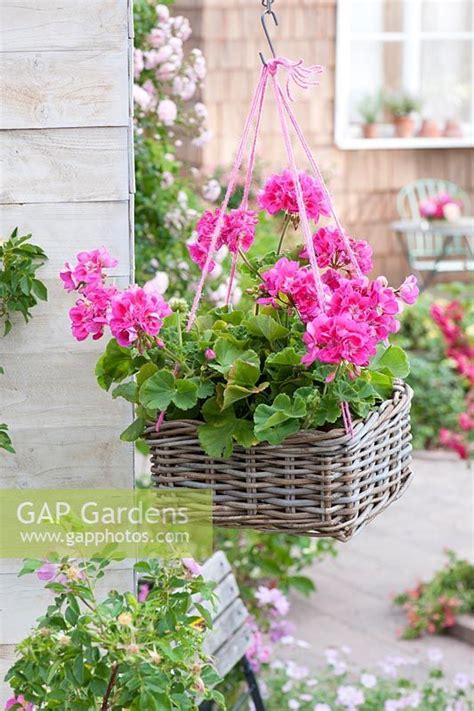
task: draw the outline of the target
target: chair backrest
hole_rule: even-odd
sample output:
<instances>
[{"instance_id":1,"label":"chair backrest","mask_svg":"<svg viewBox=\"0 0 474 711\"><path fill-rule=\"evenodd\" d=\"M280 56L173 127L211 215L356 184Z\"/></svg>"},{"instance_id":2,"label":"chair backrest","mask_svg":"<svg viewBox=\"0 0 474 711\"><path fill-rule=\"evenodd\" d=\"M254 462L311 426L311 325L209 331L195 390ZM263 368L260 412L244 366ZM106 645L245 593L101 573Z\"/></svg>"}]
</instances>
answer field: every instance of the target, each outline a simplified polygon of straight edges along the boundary
<instances>
[{"instance_id":1,"label":"chair backrest","mask_svg":"<svg viewBox=\"0 0 474 711\"><path fill-rule=\"evenodd\" d=\"M402 219L410 219L415 220L420 219L419 203L427 199L434 197L441 193L447 193L460 199L463 203L465 213L469 211L469 196L455 184L449 181L441 179L429 179L420 179L412 182L403 187L400 191L397 198L397 206L399 214Z\"/></svg>"},{"instance_id":2,"label":"chair backrest","mask_svg":"<svg viewBox=\"0 0 474 711\"><path fill-rule=\"evenodd\" d=\"M239 589L228 559L222 551L217 551L203 566L202 574L205 580L216 582L215 593L218 599L217 610L202 601L199 602L207 607L213 618L213 628L208 634L205 640L204 649L207 654L213 657L217 671L222 678L237 665L244 656L252 641L252 632L247 622L249 614L241 598Z\"/></svg>"}]
</instances>

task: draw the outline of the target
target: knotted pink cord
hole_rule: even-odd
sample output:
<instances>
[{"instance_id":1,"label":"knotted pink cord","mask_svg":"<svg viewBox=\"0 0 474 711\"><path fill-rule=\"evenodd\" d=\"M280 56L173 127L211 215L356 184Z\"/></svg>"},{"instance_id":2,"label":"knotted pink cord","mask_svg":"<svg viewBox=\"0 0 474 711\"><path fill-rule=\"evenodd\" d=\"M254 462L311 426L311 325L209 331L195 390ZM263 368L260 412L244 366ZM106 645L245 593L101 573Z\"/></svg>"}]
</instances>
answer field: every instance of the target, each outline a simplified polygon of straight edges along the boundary
<instances>
[{"instance_id":1,"label":"knotted pink cord","mask_svg":"<svg viewBox=\"0 0 474 711\"><path fill-rule=\"evenodd\" d=\"M353 424L349 406L347 402L345 401L340 404L344 425L345 430L347 434L353 435L354 433Z\"/></svg>"},{"instance_id":2,"label":"knotted pink cord","mask_svg":"<svg viewBox=\"0 0 474 711\"><path fill-rule=\"evenodd\" d=\"M321 172L314 158L311 150L306 140L294 114L280 86L278 85L279 92L284 106L313 171L322 186L329 204L332 216L341 235L346 249L358 278L363 276L355 254L348 237L336 212L331 195Z\"/></svg>"},{"instance_id":3,"label":"knotted pink cord","mask_svg":"<svg viewBox=\"0 0 474 711\"><path fill-rule=\"evenodd\" d=\"M282 66L287 71L286 90L286 94L289 100L293 102L290 90L291 80L298 86L304 89L308 89L311 86L319 85L319 81L313 75L322 73L324 68L320 65L314 65L309 67L305 67L302 59L294 62L284 57L278 57L268 62L268 67L271 74L276 74L279 66Z\"/></svg>"},{"instance_id":4,"label":"knotted pink cord","mask_svg":"<svg viewBox=\"0 0 474 711\"><path fill-rule=\"evenodd\" d=\"M212 238L207 256L190 313L186 329L189 333L196 317L196 313L201 299L205 280L207 276L212 258L215 252L216 245L222 229L227 208L236 183L238 172L242 164L244 152L247 142L253 118L257 109L258 102L262 88L267 79L267 70L264 65L261 72L260 79L254 94L235 161L230 176L226 193Z\"/></svg>"},{"instance_id":5,"label":"knotted pink cord","mask_svg":"<svg viewBox=\"0 0 474 711\"><path fill-rule=\"evenodd\" d=\"M257 144L263 108L264 100L266 92L268 77L268 72L264 66L264 78L261 89L258 105L254 136L248 164L243 196L239 209L248 210L249 197L255 165ZM233 256L225 305L228 306L230 302L239 253L240 239L239 243Z\"/></svg>"},{"instance_id":6,"label":"knotted pink cord","mask_svg":"<svg viewBox=\"0 0 474 711\"><path fill-rule=\"evenodd\" d=\"M325 300L323 283L320 274L313 242L311 230L305 204L294 153L284 112L284 108L281 97L281 91L275 75L272 71L273 67L269 67L282 129L284 140L295 188L299 213L304 235L307 250L318 297L319 306L324 312L325 308ZM274 70L277 71L277 66L274 62Z\"/></svg>"}]
</instances>

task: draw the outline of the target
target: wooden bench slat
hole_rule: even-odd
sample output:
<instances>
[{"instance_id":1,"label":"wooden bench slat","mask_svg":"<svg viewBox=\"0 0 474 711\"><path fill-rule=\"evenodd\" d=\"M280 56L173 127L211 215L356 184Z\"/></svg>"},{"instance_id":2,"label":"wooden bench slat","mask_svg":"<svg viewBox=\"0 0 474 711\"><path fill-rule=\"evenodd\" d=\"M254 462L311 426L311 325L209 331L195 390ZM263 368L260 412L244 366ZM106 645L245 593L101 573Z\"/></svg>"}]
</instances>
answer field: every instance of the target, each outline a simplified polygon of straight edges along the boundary
<instances>
[{"instance_id":1,"label":"wooden bench slat","mask_svg":"<svg viewBox=\"0 0 474 711\"><path fill-rule=\"evenodd\" d=\"M237 630L245 624L248 617L248 612L244 604L239 597L214 621L214 629L207 635L204 645L205 653L211 655L216 654L229 638L231 636L235 634Z\"/></svg>"}]
</instances>

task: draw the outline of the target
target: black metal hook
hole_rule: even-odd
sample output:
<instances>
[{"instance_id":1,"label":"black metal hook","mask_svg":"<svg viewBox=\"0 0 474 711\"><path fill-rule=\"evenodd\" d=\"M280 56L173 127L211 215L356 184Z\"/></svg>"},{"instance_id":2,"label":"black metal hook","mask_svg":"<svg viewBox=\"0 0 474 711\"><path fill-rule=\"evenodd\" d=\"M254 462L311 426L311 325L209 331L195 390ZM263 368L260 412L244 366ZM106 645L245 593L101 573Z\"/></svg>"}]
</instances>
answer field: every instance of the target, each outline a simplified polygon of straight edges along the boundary
<instances>
[{"instance_id":1,"label":"black metal hook","mask_svg":"<svg viewBox=\"0 0 474 711\"><path fill-rule=\"evenodd\" d=\"M279 25L277 17L275 13L272 8L272 5L275 0L262 0L262 5L266 8L264 13L261 16L261 21L264 32L273 57L275 58L276 54L274 46L271 39L269 31L266 24L267 17L271 16L276 26ZM266 67L266 62L264 58L262 52L259 53L262 62Z\"/></svg>"}]
</instances>

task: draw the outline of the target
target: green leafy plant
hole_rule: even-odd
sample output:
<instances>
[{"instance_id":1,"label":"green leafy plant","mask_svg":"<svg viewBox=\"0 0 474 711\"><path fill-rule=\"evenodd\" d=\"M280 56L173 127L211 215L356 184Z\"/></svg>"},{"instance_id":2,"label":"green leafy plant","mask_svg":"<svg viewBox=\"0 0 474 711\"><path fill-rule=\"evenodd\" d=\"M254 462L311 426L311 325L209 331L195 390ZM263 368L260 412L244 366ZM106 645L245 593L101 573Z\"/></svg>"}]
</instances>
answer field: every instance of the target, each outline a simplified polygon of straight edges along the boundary
<instances>
[{"instance_id":1,"label":"green leafy plant","mask_svg":"<svg viewBox=\"0 0 474 711\"><path fill-rule=\"evenodd\" d=\"M364 123L369 125L377 123L383 106L383 98L381 92L379 92L374 95L365 96L364 99L359 102L357 109Z\"/></svg>"},{"instance_id":2,"label":"green leafy plant","mask_svg":"<svg viewBox=\"0 0 474 711\"><path fill-rule=\"evenodd\" d=\"M432 634L441 632L455 624L457 614L474 613L474 566L466 560L459 559L453 551L447 551L448 560L444 568L436 572L430 581L420 583L414 588L398 595L394 599L395 605L402 607L407 616L408 624L403 633L404 639L412 639L420 637L426 632Z\"/></svg>"},{"instance_id":3,"label":"green leafy plant","mask_svg":"<svg viewBox=\"0 0 474 711\"><path fill-rule=\"evenodd\" d=\"M409 94L401 93L397 93L385 97L384 104L385 107L395 118L407 116L421 109L421 101Z\"/></svg>"},{"instance_id":4,"label":"green leafy plant","mask_svg":"<svg viewBox=\"0 0 474 711\"><path fill-rule=\"evenodd\" d=\"M5 676L14 693L12 709L20 708L23 701L36 709L67 709L71 711L117 711L127 709L131 711L192 711L197 710L200 699L212 699L221 707L222 696L211 688L220 680L203 649L203 639L211 624L208 606L197 601L213 601L212 586L179 562L164 564L154 561L144 561L136 564L135 569L142 579L139 595L113 590L101 599L95 588L111 562L109 557L98 557L88 561L77 562L64 559L57 561L26 561L20 575L36 572L41 580L49 580L45 586L54 597L33 632L17 646L18 659Z\"/></svg>"},{"instance_id":5,"label":"green leafy plant","mask_svg":"<svg viewBox=\"0 0 474 711\"><path fill-rule=\"evenodd\" d=\"M3 336L7 336L13 327L12 314L16 312L21 314L27 323L31 317L31 309L41 300L47 300L47 288L36 276L36 271L47 261L47 256L41 248L29 242L31 235L18 236L18 229L15 229L8 239L0 243L0 324L3 324ZM7 424L0 423L0 448L10 453L15 452L8 430ZM4 370L0 366L0 374L4 374Z\"/></svg>"}]
</instances>

